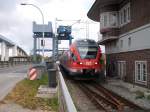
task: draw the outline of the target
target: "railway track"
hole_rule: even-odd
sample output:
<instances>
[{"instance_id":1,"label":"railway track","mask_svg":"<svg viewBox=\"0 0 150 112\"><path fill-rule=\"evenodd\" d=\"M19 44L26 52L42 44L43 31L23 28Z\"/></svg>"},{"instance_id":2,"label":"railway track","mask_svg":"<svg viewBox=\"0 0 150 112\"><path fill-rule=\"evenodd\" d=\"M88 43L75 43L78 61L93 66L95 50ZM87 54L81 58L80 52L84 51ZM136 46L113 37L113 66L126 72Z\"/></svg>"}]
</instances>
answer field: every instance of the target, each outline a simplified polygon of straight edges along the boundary
<instances>
[{"instance_id":1,"label":"railway track","mask_svg":"<svg viewBox=\"0 0 150 112\"><path fill-rule=\"evenodd\" d=\"M83 91L83 92L87 97L88 95L89 100L91 100L91 101L97 108L100 112L130 112L145 112L145 110L144 110L140 107L133 103L108 90L99 84L93 81L82 81L72 80L72 78L68 77L65 75L64 76L65 80L68 81L70 82L68 83L72 83L77 86L78 86L81 91ZM78 93L77 91L76 94ZM79 97L78 100L79 102ZM84 108L83 106L82 108Z\"/></svg>"},{"instance_id":2,"label":"railway track","mask_svg":"<svg viewBox=\"0 0 150 112\"><path fill-rule=\"evenodd\" d=\"M90 99L95 105L95 106L101 110L105 111L106 112L113 112L115 111L120 112L124 112L125 110L125 109L129 108L133 110L143 110L142 108L132 103L127 100L126 100L123 98L109 91L103 87L98 84L94 83L86 84L88 83L78 83L78 85L83 91Z\"/></svg>"},{"instance_id":3,"label":"railway track","mask_svg":"<svg viewBox=\"0 0 150 112\"><path fill-rule=\"evenodd\" d=\"M95 88L96 88L100 91L104 91L102 92L108 95L108 97L111 97L115 100L122 103L124 105L122 106L126 106L137 110L142 110L144 109L138 106L132 102L131 102L128 100L127 100L124 98L116 94L111 91L108 90L102 86L98 84L94 83Z\"/></svg>"}]
</instances>

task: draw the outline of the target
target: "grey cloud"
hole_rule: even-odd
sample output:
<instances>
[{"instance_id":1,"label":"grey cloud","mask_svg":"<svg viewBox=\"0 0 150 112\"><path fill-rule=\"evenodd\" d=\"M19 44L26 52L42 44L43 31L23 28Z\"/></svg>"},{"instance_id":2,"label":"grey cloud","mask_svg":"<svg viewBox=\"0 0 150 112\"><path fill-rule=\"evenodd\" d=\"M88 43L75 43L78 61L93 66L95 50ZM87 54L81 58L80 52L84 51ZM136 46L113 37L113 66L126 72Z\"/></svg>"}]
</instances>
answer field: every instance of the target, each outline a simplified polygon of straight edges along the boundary
<instances>
[{"instance_id":1,"label":"grey cloud","mask_svg":"<svg viewBox=\"0 0 150 112\"><path fill-rule=\"evenodd\" d=\"M9 14L6 13L0 14L0 32L4 30L9 31L11 27L14 27L20 25L18 24L23 24L24 23L22 19L19 18L19 15L16 15L15 11L13 14L13 12Z\"/></svg>"},{"instance_id":2,"label":"grey cloud","mask_svg":"<svg viewBox=\"0 0 150 112\"><path fill-rule=\"evenodd\" d=\"M31 48L32 50L33 45L32 30L32 26L31 22L27 22L26 24L20 24L8 26L9 29L7 30L3 30L2 35L6 36L7 38L11 40L24 49L25 47L25 50L30 51Z\"/></svg>"},{"instance_id":3,"label":"grey cloud","mask_svg":"<svg viewBox=\"0 0 150 112\"><path fill-rule=\"evenodd\" d=\"M1 13L5 12L9 12L8 13L13 11L14 10L15 10L17 2L17 0L0 0L0 11Z\"/></svg>"},{"instance_id":4,"label":"grey cloud","mask_svg":"<svg viewBox=\"0 0 150 112\"><path fill-rule=\"evenodd\" d=\"M32 25L31 20L29 20L19 17L20 16L17 12L16 10L18 4L19 5L21 2L21 0L0 0L0 34L5 36L7 38L11 40L15 43L21 47L26 49L28 52L32 47L32 40L31 42L32 36Z\"/></svg>"},{"instance_id":5,"label":"grey cloud","mask_svg":"<svg viewBox=\"0 0 150 112\"><path fill-rule=\"evenodd\" d=\"M55 0L34 0L40 4L44 4L42 5L47 4L51 2Z\"/></svg>"}]
</instances>

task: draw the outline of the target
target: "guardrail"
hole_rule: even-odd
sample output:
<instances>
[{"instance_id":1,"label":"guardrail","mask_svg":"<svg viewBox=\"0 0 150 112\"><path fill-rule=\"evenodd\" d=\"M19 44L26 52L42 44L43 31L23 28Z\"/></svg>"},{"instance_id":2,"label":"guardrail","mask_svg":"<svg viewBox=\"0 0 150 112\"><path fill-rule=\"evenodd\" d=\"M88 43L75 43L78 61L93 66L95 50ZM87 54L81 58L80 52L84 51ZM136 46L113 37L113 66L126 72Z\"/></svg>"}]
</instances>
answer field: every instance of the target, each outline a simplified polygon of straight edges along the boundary
<instances>
[{"instance_id":1,"label":"guardrail","mask_svg":"<svg viewBox=\"0 0 150 112\"><path fill-rule=\"evenodd\" d=\"M58 65L58 75L59 73L58 78L58 83L59 91L58 89L59 101L59 112L77 112L76 108L74 104L70 94L64 80L61 71L60 73L60 69Z\"/></svg>"}]
</instances>

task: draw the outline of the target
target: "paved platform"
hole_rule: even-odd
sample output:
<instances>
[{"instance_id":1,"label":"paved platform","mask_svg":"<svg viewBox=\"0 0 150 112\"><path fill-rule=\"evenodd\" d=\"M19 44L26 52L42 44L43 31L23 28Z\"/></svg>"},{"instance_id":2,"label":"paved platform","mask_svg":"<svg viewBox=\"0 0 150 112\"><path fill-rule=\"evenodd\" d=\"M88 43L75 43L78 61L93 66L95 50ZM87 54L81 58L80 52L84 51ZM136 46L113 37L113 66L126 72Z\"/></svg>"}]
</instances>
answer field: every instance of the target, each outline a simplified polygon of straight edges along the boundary
<instances>
[{"instance_id":1,"label":"paved platform","mask_svg":"<svg viewBox=\"0 0 150 112\"><path fill-rule=\"evenodd\" d=\"M40 85L40 88L39 86L38 91L36 97L45 98L53 98L57 96L57 87L55 88L51 88L46 85Z\"/></svg>"},{"instance_id":2,"label":"paved platform","mask_svg":"<svg viewBox=\"0 0 150 112\"><path fill-rule=\"evenodd\" d=\"M101 85L105 86L104 87L123 97L140 106L141 107L145 108L146 110L150 110L150 100L149 100L145 98L136 98L137 96L136 91L140 91L144 93L145 93L150 90L139 86L138 86L128 83L122 81L118 79L107 79L106 83Z\"/></svg>"},{"instance_id":3,"label":"paved platform","mask_svg":"<svg viewBox=\"0 0 150 112\"><path fill-rule=\"evenodd\" d=\"M16 83L25 78L26 76L27 78L27 72L29 68L29 65L19 65L21 66L17 66L9 68L1 69L0 72L0 100L2 100L13 88L14 86L15 88Z\"/></svg>"}]
</instances>

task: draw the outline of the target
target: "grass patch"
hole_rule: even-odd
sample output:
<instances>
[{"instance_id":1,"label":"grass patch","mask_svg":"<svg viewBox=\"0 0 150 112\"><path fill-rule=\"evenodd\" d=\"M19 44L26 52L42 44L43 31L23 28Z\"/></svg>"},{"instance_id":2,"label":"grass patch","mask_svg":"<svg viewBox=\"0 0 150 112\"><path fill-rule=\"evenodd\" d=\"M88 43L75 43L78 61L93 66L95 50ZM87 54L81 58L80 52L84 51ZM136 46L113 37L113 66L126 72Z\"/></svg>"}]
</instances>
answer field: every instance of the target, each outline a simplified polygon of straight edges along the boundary
<instances>
[{"instance_id":1,"label":"grass patch","mask_svg":"<svg viewBox=\"0 0 150 112\"><path fill-rule=\"evenodd\" d=\"M31 81L27 79L25 79L19 82L19 84L18 82L16 86L12 91L12 92L8 94L4 100L8 101L12 101L18 104L23 106L23 107L31 109L35 109L39 108L43 110L52 110L57 111L58 103L58 99L56 98L51 99L47 99L39 98L35 97L37 93L38 87L41 85L48 85L48 75L46 74L44 74L40 80L37 80Z\"/></svg>"},{"instance_id":2,"label":"grass patch","mask_svg":"<svg viewBox=\"0 0 150 112\"><path fill-rule=\"evenodd\" d=\"M138 95L134 98L139 99L144 98L144 92L138 91L135 92L136 95Z\"/></svg>"},{"instance_id":3,"label":"grass patch","mask_svg":"<svg viewBox=\"0 0 150 112\"><path fill-rule=\"evenodd\" d=\"M150 100L150 95L149 96L148 94L147 99Z\"/></svg>"}]
</instances>

